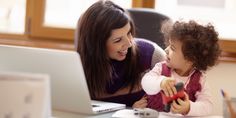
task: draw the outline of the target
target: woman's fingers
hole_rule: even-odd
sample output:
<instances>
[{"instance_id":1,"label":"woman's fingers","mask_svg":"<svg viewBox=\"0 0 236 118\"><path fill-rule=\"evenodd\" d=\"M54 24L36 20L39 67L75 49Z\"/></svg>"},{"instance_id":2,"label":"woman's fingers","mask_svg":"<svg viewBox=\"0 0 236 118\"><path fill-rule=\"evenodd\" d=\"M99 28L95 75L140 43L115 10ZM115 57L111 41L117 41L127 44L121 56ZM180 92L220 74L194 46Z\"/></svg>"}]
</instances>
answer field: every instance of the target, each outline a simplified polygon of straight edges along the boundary
<instances>
[{"instance_id":1,"label":"woman's fingers","mask_svg":"<svg viewBox=\"0 0 236 118\"><path fill-rule=\"evenodd\" d=\"M138 101L135 102L132 107L135 108L145 108L147 105L147 97L145 97L147 96L143 97Z\"/></svg>"}]
</instances>

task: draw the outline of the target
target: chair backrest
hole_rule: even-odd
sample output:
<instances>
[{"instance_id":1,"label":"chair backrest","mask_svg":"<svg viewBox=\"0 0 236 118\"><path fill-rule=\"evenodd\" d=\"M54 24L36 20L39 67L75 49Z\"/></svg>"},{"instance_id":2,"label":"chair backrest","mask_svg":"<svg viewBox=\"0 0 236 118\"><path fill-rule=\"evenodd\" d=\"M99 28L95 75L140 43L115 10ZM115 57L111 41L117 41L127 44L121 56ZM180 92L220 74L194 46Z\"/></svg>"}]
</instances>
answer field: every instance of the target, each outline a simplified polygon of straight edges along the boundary
<instances>
[{"instance_id":1,"label":"chair backrest","mask_svg":"<svg viewBox=\"0 0 236 118\"><path fill-rule=\"evenodd\" d=\"M141 8L130 8L132 9L127 9L127 10L131 16L134 22L136 29L136 37L140 38L144 38L152 41L158 44L161 48L165 49L166 46L165 45L164 37L160 30L161 30L161 28L162 22L169 19L169 17L160 13L159 13L153 9Z\"/></svg>"}]
</instances>

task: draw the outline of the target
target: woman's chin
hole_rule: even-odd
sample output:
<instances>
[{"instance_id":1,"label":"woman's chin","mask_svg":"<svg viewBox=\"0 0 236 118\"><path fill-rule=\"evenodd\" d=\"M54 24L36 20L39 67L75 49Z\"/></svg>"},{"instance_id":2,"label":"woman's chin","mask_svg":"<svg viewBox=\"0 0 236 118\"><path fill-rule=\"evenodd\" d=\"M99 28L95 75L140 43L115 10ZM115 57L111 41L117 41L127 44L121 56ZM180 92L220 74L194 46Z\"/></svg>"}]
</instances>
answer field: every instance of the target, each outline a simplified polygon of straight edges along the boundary
<instances>
[{"instance_id":1,"label":"woman's chin","mask_svg":"<svg viewBox=\"0 0 236 118\"><path fill-rule=\"evenodd\" d=\"M125 60L126 57L122 58L120 58L119 61L121 61Z\"/></svg>"},{"instance_id":2,"label":"woman's chin","mask_svg":"<svg viewBox=\"0 0 236 118\"><path fill-rule=\"evenodd\" d=\"M166 65L169 67L171 67L171 65L169 61L166 61Z\"/></svg>"},{"instance_id":3,"label":"woman's chin","mask_svg":"<svg viewBox=\"0 0 236 118\"><path fill-rule=\"evenodd\" d=\"M125 60L126 56L127 55L123 56L120 56L115 59L115 60L120 61L121 61Z\"/></svg>"}]
</instances>

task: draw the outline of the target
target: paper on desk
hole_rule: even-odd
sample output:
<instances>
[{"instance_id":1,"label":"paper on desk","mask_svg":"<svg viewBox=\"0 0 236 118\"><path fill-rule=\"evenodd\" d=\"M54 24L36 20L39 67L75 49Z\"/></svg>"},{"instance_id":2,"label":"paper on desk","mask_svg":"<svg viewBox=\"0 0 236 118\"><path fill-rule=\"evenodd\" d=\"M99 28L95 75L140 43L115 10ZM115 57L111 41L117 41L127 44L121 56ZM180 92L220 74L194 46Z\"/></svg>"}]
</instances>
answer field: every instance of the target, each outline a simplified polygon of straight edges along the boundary
<instances>
[{"instance_id":1,"label":"paper on desk","mask_svg":"<svg viewBox=\"0 0 236 118\"><path fill-rule=\"evenodd\" d=\"M0 118L14 118L18 117L19 118L45 118L52 114L50 114L51 109L50 100L49 76L45 75L20 73L4 72L0 72Z\"/></svg>"},{"instance_id":2,"label":"paper on desk","mask_svg":"<svg viewBox=\"0 0 236 118\"><path fill-rule=\"evenodd\" d=\"M119 110L115 112L112 116L112 117L121 118L139 118L139 117L134 115L134 110L130 109L122 109L124 110Z\"/></svg>"},{"instance_id":3,"label":"paper on desk","mask_svg":"<svg viewBox=\"0 0 236 118\"><path fill-rule=\"evenodd\" d=\"M127 118L158 118L159 113L155 110L148 108L136 108L134 109L126 109L118 111L115 113L114 113L112 117Z\"/></svg>"}]
</instances>

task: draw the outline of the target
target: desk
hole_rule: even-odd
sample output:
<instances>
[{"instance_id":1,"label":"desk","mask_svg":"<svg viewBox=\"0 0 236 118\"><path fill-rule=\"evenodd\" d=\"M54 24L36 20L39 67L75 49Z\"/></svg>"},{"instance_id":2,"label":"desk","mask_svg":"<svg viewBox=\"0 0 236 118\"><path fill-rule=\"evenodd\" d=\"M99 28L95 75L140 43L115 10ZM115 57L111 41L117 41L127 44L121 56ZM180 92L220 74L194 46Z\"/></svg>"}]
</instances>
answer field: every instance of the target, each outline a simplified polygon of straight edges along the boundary
<instances>
[{"instance_id":1,"label":"desk","mask_svg":"<svg viewBox=\"0 0 236 118\"><path fill-rule=\"evenodd\" d=\"M84 115L71 113L59 111L53 110L53 111L52 113L55 118L111 118L112 114L116 112L110 112L101 114L93 115ZM200 117L203 118L223 118L223 116L209 116L207 117ZM198 117L186 117L189 118L200 118ZM163 116L162 118L164 118Z\"/></svg>"},{"instance_id":2,"label":"desk","mask_svg":"<svg viewBox=\"0 0 236 118\"><path fill-rule=\"evenodd\" d=\"M56 118L110 118L114 112L102 113L103 114L89 115L84 115L72 113L65 112L53 110L52 113L53 115L52 116Z\"/></svg>"}]
</instances>

